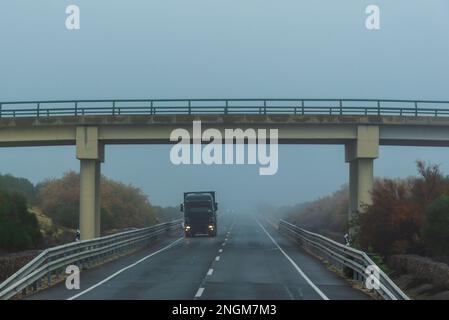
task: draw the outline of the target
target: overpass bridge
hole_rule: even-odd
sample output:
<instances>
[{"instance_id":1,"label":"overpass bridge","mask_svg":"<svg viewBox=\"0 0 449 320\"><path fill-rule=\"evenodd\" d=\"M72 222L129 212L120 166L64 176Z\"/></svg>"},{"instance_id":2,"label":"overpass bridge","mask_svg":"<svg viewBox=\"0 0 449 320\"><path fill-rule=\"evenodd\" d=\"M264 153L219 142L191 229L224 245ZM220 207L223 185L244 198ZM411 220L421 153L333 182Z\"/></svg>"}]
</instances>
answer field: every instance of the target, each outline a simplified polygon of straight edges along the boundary
<instances>
[{"instance_id":1,"label":"overpass bridge","mask_svg":"<svg viewBox=\"0 0 449 320\"><path fill-rule=\"evenodd\" d=\"M414 146L449 146L449 101L379 100L333 99L151 99L146 100L95 100L0 102L0 147L31 146L76 145L76 156L80 161L80 227L82 240L100 237L100 167L104 159L104 145L109 144L161 144L170 143L170 133L177 128L183 128L191 132L193 120L201 120L203 129L212 128L220 130L240 128L267 129L279 129L279 144L340 144L345 146L345 160L349 165L350 207L349 215L362 210L364 204L372 203L370 194L373 184L373 162L378 156L379 145Z\"/></svg>"}]
</instances>

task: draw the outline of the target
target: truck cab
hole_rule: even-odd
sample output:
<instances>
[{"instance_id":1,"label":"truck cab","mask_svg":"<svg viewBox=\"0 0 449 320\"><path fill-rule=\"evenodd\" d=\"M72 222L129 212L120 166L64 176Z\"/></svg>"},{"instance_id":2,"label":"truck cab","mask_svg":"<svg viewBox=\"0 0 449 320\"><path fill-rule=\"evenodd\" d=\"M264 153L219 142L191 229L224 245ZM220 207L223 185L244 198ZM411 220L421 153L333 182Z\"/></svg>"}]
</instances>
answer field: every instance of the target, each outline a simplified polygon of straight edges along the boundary
<instances>
[{"instance_id":1,"label":"truck cab","mask_svg":"<svg viewBox=\"0 0 449 320\"><path fill-rule=\"evenodd\" d=\"M215 200L215 192L211 191L207 191L203 192L184 192L184 201L181 205L181 210L184 214L184 231L186 237L191 237L200 234L204 234L214 238L217 234L217 219L216 215L217 211L217 204Z\"/></svg>"}]
</instances>

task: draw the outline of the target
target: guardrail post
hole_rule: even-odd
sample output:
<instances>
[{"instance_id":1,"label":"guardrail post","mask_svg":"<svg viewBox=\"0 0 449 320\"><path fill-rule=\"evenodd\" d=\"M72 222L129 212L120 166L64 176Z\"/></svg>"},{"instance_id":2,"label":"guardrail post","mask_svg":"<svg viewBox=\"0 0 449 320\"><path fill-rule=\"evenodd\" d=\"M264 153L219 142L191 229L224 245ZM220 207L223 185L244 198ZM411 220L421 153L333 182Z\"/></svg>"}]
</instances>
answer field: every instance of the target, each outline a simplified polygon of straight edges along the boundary
<instances>
[{"instance_id":1,"label":"guardrail post","mask_svg":"<svg viewBox=\"0 0 449 320\"><path fill-rule=\"evenodd\" d=\"M305 113L304 107L305 108L304 100L301 100L302 115L306 114Z\"/></svg>"},{"instance_id":2,"label":"guardrail post","mask_svg":"<svg viewBox=\"0 0 449 320\"><path fill-rule=\"evenodd\" d=\"M154 113L153 106L153 102L151 99L150 104L150 115L153 115Z\"/></svg>"},{"instance_id":3,"label":"guardrail post","mask_svg":"<svg viewBox=\"0 0 449 320\"><path fill-rule=\"evenodd\" d=\"M188 100L188 114L191 114L191 102L192 101Z\"/></svg>"},{"instance_id":4,"label":"guardrail post","mask_svg":"<svg viewBox=\"0 0 449 320\"><path fill-rule=\"evenodd\" d=\"M50 270L47 274L47 284L49 288L51 285L51 272Z\"/></svg>"},{"instance_id":5,"label":"guardrail post","mask_svg":"<svg viewBox=\"0 0 449 320\"><path fill-rule=\"evenodd\" d=\"M415 101L415 116L418 116L418 103L419 102Z\"/></svg>"},{"instance_id":6,"label":"guardrail post","mask_svg":"<svg viewBox=\"0 0 449 320\"><path fill-rule=\"evenodd\" d=\"M266 116L267 112L267 102L268 101L264 100L264 113ZM295 110L296 112L296 109Z\"/></svg>"},{"instance_id":7,"label":"guardrail post","mask_svg":"<svg viewBox=\"0 0 449 320\"><path fill-rule=\"evenodd\" d=\"M339 101L340 111L340 115L344 114L343 113L343 111L342 106L343 108L342 104L342 100Z\"/></svg>"},{"instance_id":8,"label":"guardrail post","mask_svg":"<svg viewBox=\"0 0 449 320\"><path fill-rule=\"evenodd\" d=\"M41 116L40 115L40 103L37 103L37 111L36 109L37 113L37 117Z\"/></svg>"},{"instance_id":9,"label":"guardrail post","mask_svg":"<svg viewBox=\"0 0 449 320\"><path fill-rule=\"evenodd\" d=\"M115 101L113 101L112 112L113 117L115 114Z\"/></svg>"},{"instance_id":10,"label":"guardrail post","mask_svg":"<svg viewBox=\"0 0 449 320\"><path fill-rule=\"evenodd\" d=\"M224 113L227 114L228 114L228 100L225 101L225 106Z\"/></svg>"},{"instance_id":11,"label":"guardrail post","mask_svg":"<svg viewBox=\"0 0 449 320\"><path fill-rule=\"evenodd\" d=\"M0 104L0 119L2 116L2 104Z\"/></svg>"},{"instance_id":12,"label":"guardrail post","mask_svg":"<svg viewBox=\"0 0 449 320\"><path fill-rule=\"evenodd\" d=\"M79 115L78 114L78 102L75 102L75 116Z\"/></svg>"},{"instance_id":13,"label":"guardrail post","mask_svg":"<svg viewBox=\"0 0 449 320\"><path fill-rule=\"evenodd\" d=\"M380 101L377 101L377 106L378 116L382 115L381 114L381 108Z\"/></svg>"}]
</instances>

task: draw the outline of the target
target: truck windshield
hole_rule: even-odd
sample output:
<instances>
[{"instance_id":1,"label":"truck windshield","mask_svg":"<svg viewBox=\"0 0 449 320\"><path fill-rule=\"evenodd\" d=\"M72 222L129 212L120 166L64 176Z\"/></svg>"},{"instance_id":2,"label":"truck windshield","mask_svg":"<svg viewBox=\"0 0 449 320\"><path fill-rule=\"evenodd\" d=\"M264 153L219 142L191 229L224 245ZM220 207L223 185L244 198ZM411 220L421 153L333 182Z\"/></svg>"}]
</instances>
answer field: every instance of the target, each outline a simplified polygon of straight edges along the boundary
<instances>
[{"instance_id":1,"label":"truck windshield","mask_svg":"<svg viewBox=\"0 0 449 320\"><path fill-rule=\"evenodd\" d=\"M186 207L189 209L196 208L211 208L211 202L209 201L192 201L194 202L190 202L186 203Z\"/></svg>"}]
</instances>

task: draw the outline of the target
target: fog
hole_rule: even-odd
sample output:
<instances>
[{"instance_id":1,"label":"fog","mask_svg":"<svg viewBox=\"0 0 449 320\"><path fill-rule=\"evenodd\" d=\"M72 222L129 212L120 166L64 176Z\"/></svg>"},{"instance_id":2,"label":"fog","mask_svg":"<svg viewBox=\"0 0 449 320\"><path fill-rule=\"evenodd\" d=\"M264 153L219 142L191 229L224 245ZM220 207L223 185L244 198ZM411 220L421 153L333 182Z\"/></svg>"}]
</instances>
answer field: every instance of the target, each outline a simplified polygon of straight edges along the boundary
<instances>
[{"instance_id":1,"label":"fog","mask_svg":"<svg viewBox=\"0 0 449 320\"><path fill-rule=\"evenodd\" d=\"M311 1L224 0L116 1L97 0L59 1L27 1L3 0L0 4L0 101L71 99L172 98L361 98L449 100L449 37L449 4L446 0L348 1L317 0ZM246 165L223 166L187 165L175 166L169 161L169 145L107 146L102 172L105 176L141 187L155 205L174 205L181 202L182 192L194 190L216 190L222 207L249 213L259 201L277 206L312 200L334 191L347 181L348 173L342 146L312 145L282 145L279 149L279 170L274 176L259 176L258 166ZM0 172L25 177L36 183L48 177L59 177L68 170L80 170L73 147L44 147L40 148L0 148ZM405 177L416 173L414 161L418 159L441 164L443 172L449 173L449 149L441 148L381 147L379 159L375 163L375 176ZM381 30L368 32L365 27L365 7L374 2L381 8ZM68 4L78 4L81 11L81 30L70 31L65 28L65 9Z\"/></svg>"}]
</instances>

